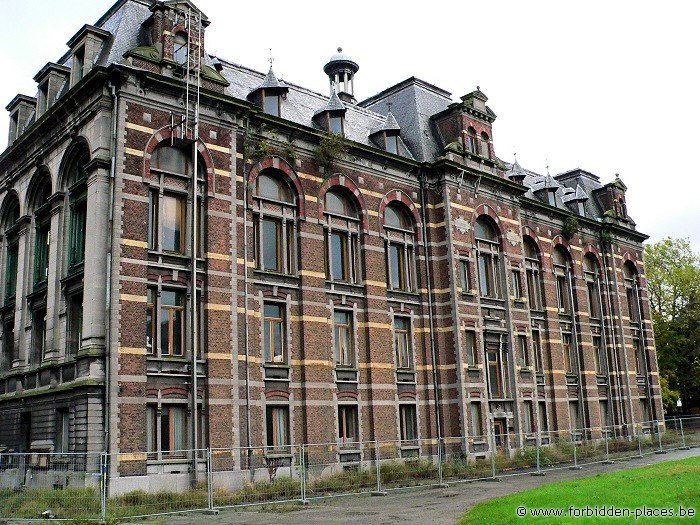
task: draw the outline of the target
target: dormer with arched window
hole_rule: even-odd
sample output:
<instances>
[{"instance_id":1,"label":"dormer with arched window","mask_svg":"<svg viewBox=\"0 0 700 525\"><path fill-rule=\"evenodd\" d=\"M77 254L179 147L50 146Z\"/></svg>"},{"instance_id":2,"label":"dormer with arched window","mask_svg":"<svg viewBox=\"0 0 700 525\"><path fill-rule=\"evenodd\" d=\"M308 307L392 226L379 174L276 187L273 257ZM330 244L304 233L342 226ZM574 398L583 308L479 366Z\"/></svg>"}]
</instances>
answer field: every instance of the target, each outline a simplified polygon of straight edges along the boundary
<instances>
[{"instance_id":1,"label":"dormer with arched window","mask_svg":"<svg viewBox=\"0 0 700 525\"><path fill-rule=\"evenodd\" d=\"M370 138L381 148L390 153L399 154L399 148L400 142L399 138L400 132L400 126L391 112L390 107L389 109L384 122L370 131Z\"/></svg>"},{"instance_id":2,"label":"dormer with arched window","mask_svg":"<svg viewBox=\"0 0 700 525\"><path fill-rule=\"evenodd\" d=\"M334 90L331 95L330 99L324 107L316 111L313 118L314 122L326 131L340 136L344 136L344 121L346 110L347 109Z\"/></svg>"},{"instance_id":3,"label":"dormer with arched window","mask_svg":"<svg viewBox=\"0 0 700 525\"><path fill-rule=\"evenodd\" d=\"M273 71L271 65L268 73L263 80L262 83L249 93L248 99L261 107L264 113L278 117L282 116L282 102L286 99L289 88L284 82L278 79Z\"/></svg>"}]
</instances>

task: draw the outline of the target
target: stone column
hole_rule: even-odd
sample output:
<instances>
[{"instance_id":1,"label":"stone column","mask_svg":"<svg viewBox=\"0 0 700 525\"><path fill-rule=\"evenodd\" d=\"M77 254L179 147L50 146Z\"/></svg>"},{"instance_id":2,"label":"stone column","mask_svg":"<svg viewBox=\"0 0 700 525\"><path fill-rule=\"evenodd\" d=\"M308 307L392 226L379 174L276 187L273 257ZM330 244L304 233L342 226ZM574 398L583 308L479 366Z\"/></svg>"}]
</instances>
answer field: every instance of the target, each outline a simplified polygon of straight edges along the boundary
<instances>
[{"instance_id":1,"label":"stone column","mask_svg":"<svg viewBox=\"0 0 700 525\"><path fill-rule=\"evenodd\" d=\"M46 324L44 361L57 360L63 351L59 347L60 339L57 335L59 327L58 319L61 303L61 282L64 250L63 250L65 234L63 230L62 212L65 195L62 191L53 194L49 200L51 204L50 219L50 237L48 259L48 273L46 295ZM33 270L31 274L33 279Z\"/></svg>"},{"instance_id":2,"label":"stone column","mask_svg":"<svg viewBox=\"0 0 700 525\"><path fill-rule=\"evenodd\" d=\"M109 219L109 160L95 158L85 167L88 175L87 188L87 214L85 240L84 284L83 295L83 333L80 353L103 353L105 349L106 323L105 319L107 278L107 263Z\"/></svg>"},{"instance_id":3,"label":"stone column","mask_svg":"<svg viewBox=\"0 0 700 525\"><path fill-rule=\"evenodd\" d=\"M28 352L26 347L27 339L24 328L27 322L23 317L23 313L26 312L26 295L30 281L33 276L32 268L28 261L29 237L28 233L30 230L31 220L29 216L24 216L19 220L18 243L18 254L17 267L18 271L15 298L14 331L15 356L12 363L12 368L15 369L26 365Z\"/></svg>"}]
</instances>

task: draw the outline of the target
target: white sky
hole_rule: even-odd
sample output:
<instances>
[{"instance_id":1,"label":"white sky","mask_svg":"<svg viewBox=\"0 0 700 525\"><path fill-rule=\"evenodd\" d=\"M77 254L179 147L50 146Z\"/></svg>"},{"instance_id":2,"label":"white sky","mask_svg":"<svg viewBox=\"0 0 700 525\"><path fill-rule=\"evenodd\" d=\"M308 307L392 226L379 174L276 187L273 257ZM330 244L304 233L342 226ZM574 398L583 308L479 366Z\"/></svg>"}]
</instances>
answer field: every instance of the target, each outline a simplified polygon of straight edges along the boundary
<instances>
[{"instance_id":1,"label":"white sky","mask_svg":"<svg viewBox=\"0 0 700 525\"><path fill-rule=\"evenodd\" d=\"M605 184L619 172L628 189L628 208L638 227L655 241L667 236L690 238L695 250L700 252L700 175L698 154L700 113L700 76L698 69L700 2L602 1L572 2L550 1L467 1L438 3L358 0L340 3L267 0L263 2L200 0L195 2L213 22L207 32L207 51L265 72L271 47L276 73L284 79L326 93L329 86L321 68L339 45L361 65L355 83L356 97L360 100L413 75L452 92L455 100L480 85L497 117L494 128L495 153L508 162L516 151L521 165L542 173L548 163L553 174L579 166L600 176ZM5 105L19 92L34 96L37 87L32 78L46 62L57 60L67 49L64 43L85 23L94 23L113 0L34 0L30 2L1 1L3 27L0 33L0 67L5 78L0 83L0 102ZM0 111L0 151L5 149L8 123L6 111Z\"/></svg>"}]
</instances>

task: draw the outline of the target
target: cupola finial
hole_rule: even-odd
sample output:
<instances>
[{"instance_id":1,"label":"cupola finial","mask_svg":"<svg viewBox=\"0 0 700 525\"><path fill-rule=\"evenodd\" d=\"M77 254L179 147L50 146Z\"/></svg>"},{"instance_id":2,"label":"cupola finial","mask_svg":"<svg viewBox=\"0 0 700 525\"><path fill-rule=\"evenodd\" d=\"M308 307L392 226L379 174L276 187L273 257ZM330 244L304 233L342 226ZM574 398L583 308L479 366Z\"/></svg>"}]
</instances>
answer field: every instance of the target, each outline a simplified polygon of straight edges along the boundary
<instances>
[{"instance_id":1,"label":"cupola finial","mask_svg":"<svg viewBox=\"0 0 700 525\"><path fill-rule=\"evenodd\" d=\"M335 84L338 97L345 102L356 103L354 96L354 76L359 69L359 65L347 55L343 51L342 46L338 46L337 51L324 66L324 71L328 76L331 85Z\"/></svg>"}]
</instances>

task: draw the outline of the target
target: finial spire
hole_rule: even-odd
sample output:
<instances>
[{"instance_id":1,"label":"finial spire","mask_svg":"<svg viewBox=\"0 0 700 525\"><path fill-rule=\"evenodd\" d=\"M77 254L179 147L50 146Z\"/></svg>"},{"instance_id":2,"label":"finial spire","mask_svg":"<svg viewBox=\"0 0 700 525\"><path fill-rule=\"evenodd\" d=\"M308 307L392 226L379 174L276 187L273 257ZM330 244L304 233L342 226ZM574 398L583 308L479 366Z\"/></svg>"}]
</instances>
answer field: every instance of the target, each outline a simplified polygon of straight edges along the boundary
<instances>
[{"instance_id":1,"label":"finial spire","mask_svg":"<svg viewBox=\"0 0 700 525\"><path fill-rule=\"evenodd\" d=\"M272 52L272 48L269 48L269 56L268 60L270 64L270 66L271 68L274 61L274 60Z\"/></svg>"},{"instance_id":2,"label":"finial spire","mask_svg":"<svg viewBox=\"0 0 700 525\"><path fill-rule=\"evenodd\" d=\"M388 112L391 112L392 103L391 102L387 102L386 104L388 109Z\"/></svg>"}]
</instances>

